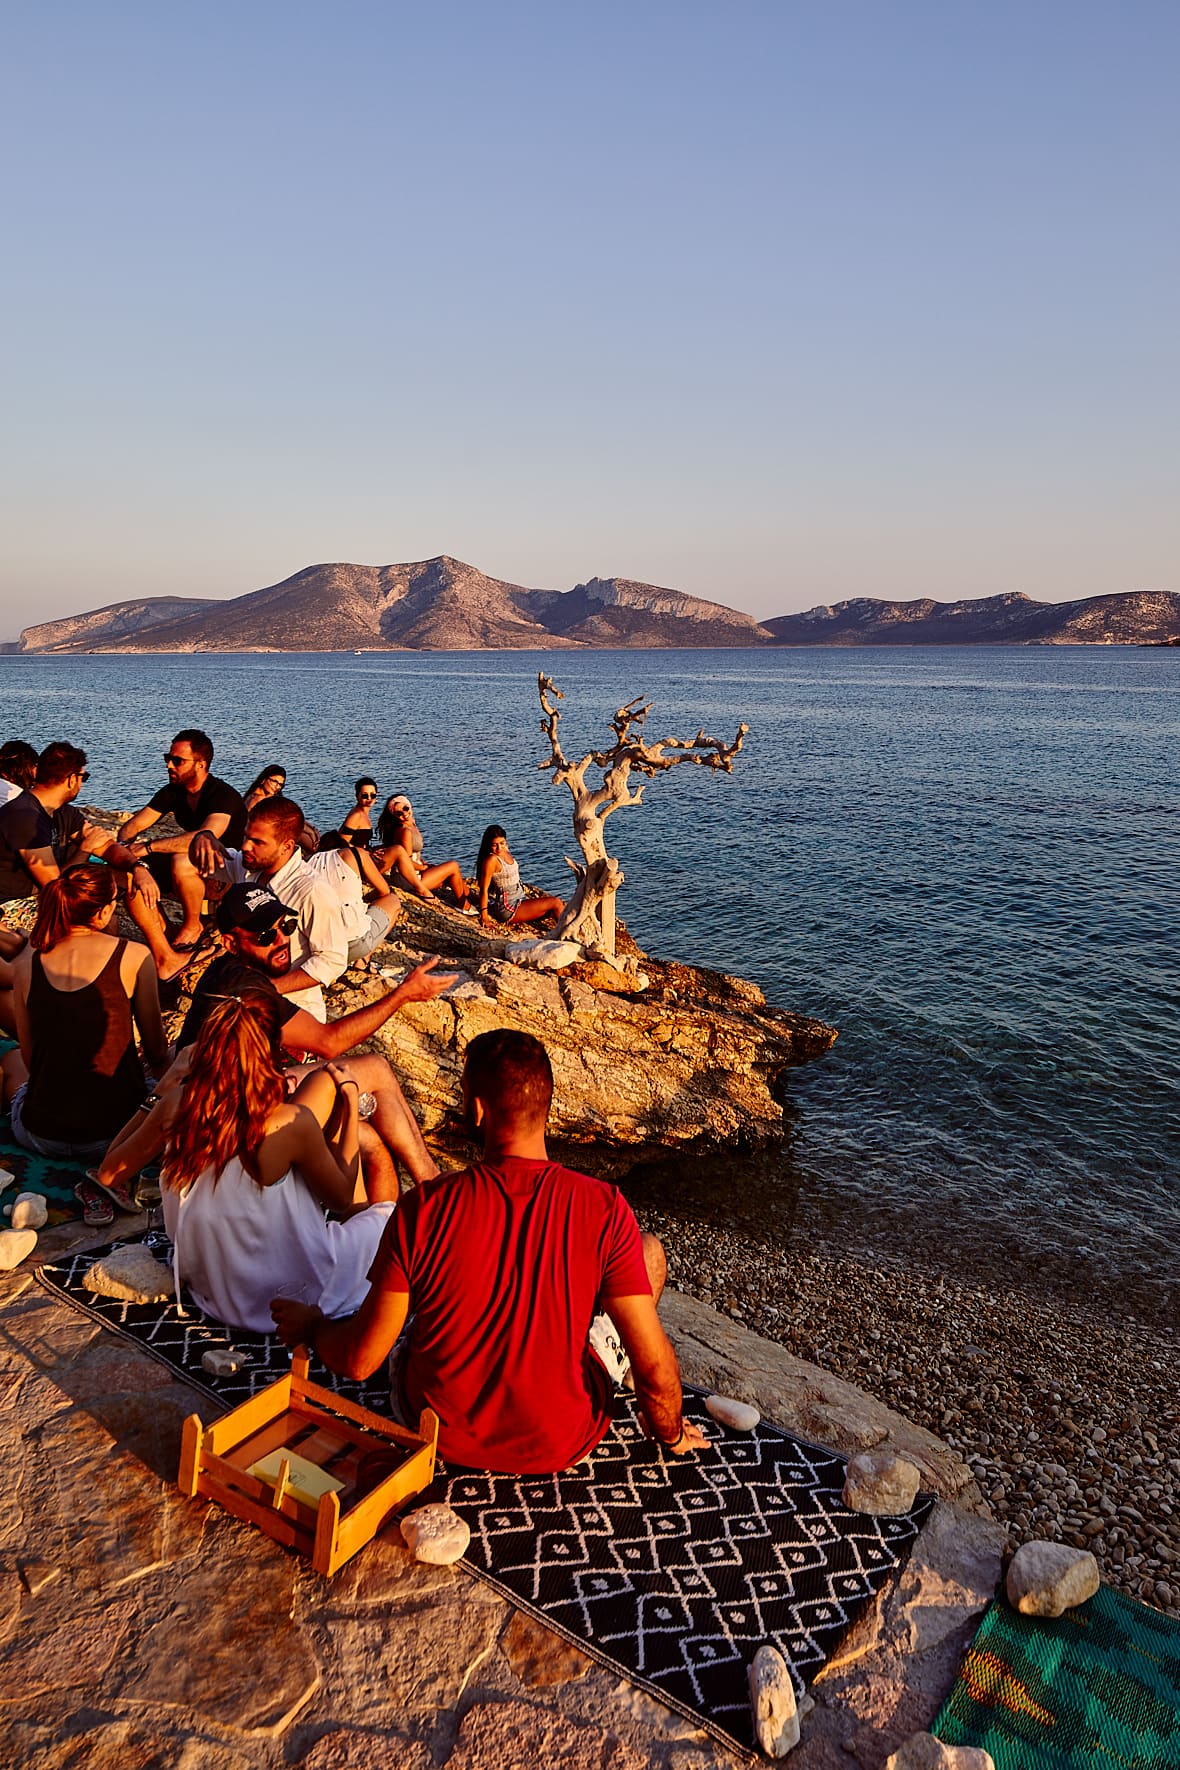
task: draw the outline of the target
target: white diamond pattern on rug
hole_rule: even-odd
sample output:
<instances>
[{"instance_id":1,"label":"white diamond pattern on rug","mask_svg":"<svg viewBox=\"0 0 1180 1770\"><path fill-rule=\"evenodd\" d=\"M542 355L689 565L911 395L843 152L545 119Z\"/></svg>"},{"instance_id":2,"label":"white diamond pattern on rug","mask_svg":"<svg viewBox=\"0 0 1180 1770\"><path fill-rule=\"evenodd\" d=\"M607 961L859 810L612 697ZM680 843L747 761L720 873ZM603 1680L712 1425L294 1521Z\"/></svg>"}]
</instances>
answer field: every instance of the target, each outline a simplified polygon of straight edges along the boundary
<instances>
[{"instance_id":1,"label":"white diamond pattern on rug","mask_svg":"<svg viewBox=\"0 0 1180 1770\"><path fill-rule=\"evenodd\" d=\"M708 1416L701 1396L686 1390L685 1411L711 1439L708 1451L686 1458L667 1457L641 1433L632 1396L617 1397L615 1422L596 1451L574 1469L550 1476L516 1476L443 1469L423 1499L447 1501L471 1526L467 1567L591 1652L721 1736L751 1745L746 1669L760 1645L770 1641L784 1654L799 1690L819 1671L850 1624L901 1562L933 1503L926 1497L905 1517L876 1519L847 1511L841 1501L844 1461L761 1423L752 1434L729 1434ZM43 1282L161 1359L229 1409L289 1370L289 1356L276 1337L229 1333L188 1304L132 1305L90 1295L81 1281L103 1249L40 1269ZM379 1413L389 1413L384 1372L364 1385L340 1379L313 1363L315 1380ZM238 1376L214 1382L200 1368L203 1351L232 1341L250 1360ZM171 1255L167 1237L158 1230L143 1238L162 1261Z\"/></svg>"}]
</instances>

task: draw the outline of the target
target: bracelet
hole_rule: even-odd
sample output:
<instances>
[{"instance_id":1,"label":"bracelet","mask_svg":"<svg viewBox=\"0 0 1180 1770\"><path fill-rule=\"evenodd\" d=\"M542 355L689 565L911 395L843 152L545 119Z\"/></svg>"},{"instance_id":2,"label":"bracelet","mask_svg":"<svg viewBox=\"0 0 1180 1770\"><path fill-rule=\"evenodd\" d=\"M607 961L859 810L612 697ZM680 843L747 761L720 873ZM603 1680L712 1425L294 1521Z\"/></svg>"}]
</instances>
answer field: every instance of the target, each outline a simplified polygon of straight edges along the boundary
<instances>
[{"instance_id":1,"label":"bracelet","mask_svg":"<svg viewBox=\"0 0 1180 1770\"><path fill-rule=\"evenodd\" d=\"M681 1444L685 1437L686 1433L683 1423L676 1439L669 1441L660 1439L656 1441L664 1448L674 1450Z\"/></svg>"}]
</instances>

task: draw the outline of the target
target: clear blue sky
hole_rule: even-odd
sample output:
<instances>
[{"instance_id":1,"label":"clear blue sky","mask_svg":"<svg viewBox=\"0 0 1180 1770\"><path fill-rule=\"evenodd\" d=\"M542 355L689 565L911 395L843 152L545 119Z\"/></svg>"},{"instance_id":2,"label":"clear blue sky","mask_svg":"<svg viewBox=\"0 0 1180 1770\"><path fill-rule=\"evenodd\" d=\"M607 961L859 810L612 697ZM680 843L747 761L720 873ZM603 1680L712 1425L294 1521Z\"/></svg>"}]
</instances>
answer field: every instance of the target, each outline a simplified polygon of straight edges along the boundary
<instances>
[{"instance_id":1,"label":"clear blue sky","mask_svg":"<svg viewBox=\"0 0 1180 1770\"><path fill-rule=\"evenodd\" d=\"M0 90L4 207L0 638L30 621L137 594L239 595L320 560L390 563L450 552L500 577L563 589L597 572L667 584L767 615L858 595L968 597L1015 589L1046 600L1142 587L1180 588L1177 168L1180 7L1167 3L741 3L456 4L42 3L8 12Z\"/></svg>"}]
</instances>

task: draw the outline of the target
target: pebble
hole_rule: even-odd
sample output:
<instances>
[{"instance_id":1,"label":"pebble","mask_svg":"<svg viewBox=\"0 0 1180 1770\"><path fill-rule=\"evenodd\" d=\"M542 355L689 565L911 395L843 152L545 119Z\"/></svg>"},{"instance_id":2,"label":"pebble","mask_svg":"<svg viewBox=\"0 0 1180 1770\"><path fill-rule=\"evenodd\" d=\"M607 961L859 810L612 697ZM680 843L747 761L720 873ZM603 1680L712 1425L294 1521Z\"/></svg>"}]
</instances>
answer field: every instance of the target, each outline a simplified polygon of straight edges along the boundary
<instances>
[{"instance_id":1,"label":"pebble","mask_svg":"<svg viewBox=\"0 0 1180 1770\"><path fill-rule=\"evenodd\" d=\"M210 1348L202 1354L201 1362L203 1370L208 1374L220 1378L232 1376L242 1369L247 1361L246 1356L233 1347L227 1348Z\"/></svg>"},{"instance_id":2,"label":"pebble","mask_svg":"<svg viewBox=\"0 0 1180 1770\"><path fill-rule=\"evenodd\" d=\"M884 1770L994 1770L994 1761L983 1748L949 1745L927 1732L913 1735L885 1761Z\"/></svg>"},{"instance_id":3,"label":"pebble","mask_svg":"<svg viewBox=\"0 0 1180 1770\"><path fill-rule=\"evenodd\" d=\"M705 1405L710 1415L720 1423L738 1431L750 1432L759 1424L761 1417L759 1410L751 1405L732 1398L712 1394L706 1398Z\"/></svg>"},{"instance_id":4,"label":"pebble","mask_svg":"<svg viewBox=\"0 0 1180 1770\"><path fill-rule=\"evenodd\" d=\"M135 1302L165 1300L174 1292L172 1272L155 1259L146 1247L132 1245L117 1250L92 1264L85 1275L84 1284L92 1293Z\"/></svg>"},{"instance_id":5,"label":"pebble","mask_svg":"<svg viewBox=\"0 0 1180 1770\"><path fill-rule=\"evenodd\" d=\"M772 1759L784 1757L799 1742L800 1724L793 1682L782 1654L772 1646L762 1645L748 1669L750 1701L756 1739L761 1750Z\"/></svg>"},{"instance_id":6,"label":"pebble","mask_svg":"<svg viewBox=\"0 0 1180 1770\"><path fill-rule=\"evenodd\" d=\"M446 1565L458 1561L466 1551L470 1541L470 1528L450 1507L440 1504L430 1504L409 1513L400 1520L401 1533L409 1549L418 1561L439 1565Z\"/></svg>"},{"instance_id":7,"label":"pebble","mask_svg":"<svg viewBox=\"0 0 1180 1770\"><path fill-rule=\"evenodd\" d=\"M11 1207L11 1229L16 1230L38 1230L46 1225L48 1217L47 1200L41 1195L36 1193L20 1193Z\"/></svg>"},{"instance_id":8,"label":"pebble","mask_svg":"<svg viewBox=\"0 0 1180 1770\"><path fill-rule=\"evenodd\" d=\"M18 1265L35 1249L37 1242L36 1230L31 1229L5 1229L0 1232L0 1270L12 1270Z\"/></svg>"},{"instance_id":9,"label":"pebble","mask_svg":"<svg viewBox=\"0 0 1180 1770\"><path fill-rule=\"evenodd\" d=\"M1098 1564L1092 1553L1055 1542L1031 1541L1021 1545L1011 1563L1006 1578L1006 1593L1009 1601L1021 1614L1040 1617L1057 1617L1094 1596L1100 1584Z\"/></svg>"},{"instance_id":10,"label":"pebble","mask_svg":"<svg viewBox=\"0 0 1180 1770\"><path fill-rule=\"evenodd\" d=\"M872 1450L857 1454L848 1460L842 1496L843 1502L849 1509L866 1515L895 1516L906 1513L912 1508L918 1492L920 1477L918 1469L906 1459L889 1450Z\"/></svg>"}]
</instances>

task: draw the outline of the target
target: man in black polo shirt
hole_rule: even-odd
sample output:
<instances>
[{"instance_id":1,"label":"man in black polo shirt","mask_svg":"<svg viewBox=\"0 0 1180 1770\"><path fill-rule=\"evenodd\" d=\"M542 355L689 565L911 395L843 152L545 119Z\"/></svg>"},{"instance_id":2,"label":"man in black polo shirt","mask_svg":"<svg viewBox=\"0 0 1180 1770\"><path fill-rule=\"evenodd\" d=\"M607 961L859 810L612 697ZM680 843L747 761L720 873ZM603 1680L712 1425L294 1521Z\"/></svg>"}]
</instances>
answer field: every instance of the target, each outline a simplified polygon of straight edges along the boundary
<instances>
[{"instance_id":1,"label":"man in black polo shirt","mask_svg":"<svg viewBox=\"0 0 1180 1770\"><path fill-rule=\"evenodd\" d=\"M205 830L229 847L240 848L245 831L246 811L244 800L233 787L209 773L215 751L206 733L192 728L174 736L165 759L169 777L167 785L121 827L120 838L137 856L146 860L159 886L179 899L182 909L182 922L169 943L167 926L161 915L150 928L140 923L162 979L182 971L202 937L200 914L207 886L188 856L191 835ZM155 840L144 839L141 834L166 816L171 817L184 834Z\"/></svg>"}]
</instances>

